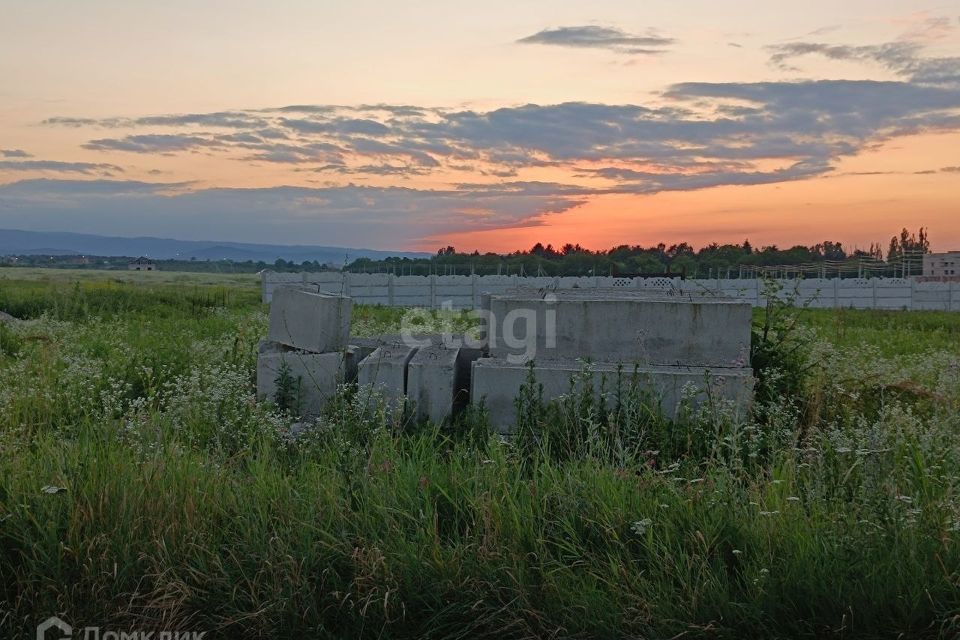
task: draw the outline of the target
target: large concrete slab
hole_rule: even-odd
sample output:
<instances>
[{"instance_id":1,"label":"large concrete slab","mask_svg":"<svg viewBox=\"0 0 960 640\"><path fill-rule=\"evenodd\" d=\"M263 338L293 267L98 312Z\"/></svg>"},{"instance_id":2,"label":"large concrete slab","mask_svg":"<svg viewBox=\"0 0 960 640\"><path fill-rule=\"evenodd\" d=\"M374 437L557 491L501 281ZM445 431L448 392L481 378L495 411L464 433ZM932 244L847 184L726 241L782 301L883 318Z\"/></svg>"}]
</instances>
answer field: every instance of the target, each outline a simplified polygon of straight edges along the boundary
<instances>
[{"instance_id":1,"label":"large concrete slab","mask_svg":"<svg viewBox=\"0 0 960 640\"><path fill-rule=\"evenodd\" d=\"M348 297L308 291L292 287L281 287L274 290L270 311L268 339L297 349L319 353L340 351L347 346L350 331L352 300Z\"/></svg>"},{"instance_id":2,"label":"large concrete slab","mask_svg":"<svg viewBox=\"0 0 960 640\"><path fill-rule=\"evenodd\" d=\"M479 349L438 346L420 348L410 361L407 370L407 396L414 403L418 419L427 420L439 424L455 415L465 407L469 399L471 364L482 355Z\"/></svg>"},{"instance_id":3,"label":"large concrete slab","mask_svg":"<svg viewBox=\"0 0 960 640\"><path fill-rule=\"evenodd\" d=\"M752 398L753 380L751 369L745 368L713 369L701 367L647 366L625 367L619 372L621 388L627 389L633 384L659 401L661 410L668 418L677 418L686 386L695 391L694 406L710 397L732 402L737 411L743 414L748 410ZM505 359L482 358L472 363L471 402L475 404L483 402L489 414L491 425L504 432L509 432L515 423L516 414L515 399L521 386L528 381L529 365L508 363ZM587 364L581 361L537 361L534 366L535 381L543 386L543 396L546 401L554 400L570 392L570 378L588 373L587 378L597 394L603 390L611 406L615 400L618 381L618 365L613 363L597 363Z\"/></svg>"},{"instance_id":4,"label":"large concrete slab","mask_svg":"<svg viewBox=\"0 0 960 640\"><path fill-rule=\"evenodd\" d=\"M357 379L360 393L369 395L372 399L374 395L382 396L388 406L393 407L405 399L407 378L407 365L419 348L399 343L393 343L379 346L359 363Z\"/></svg>"},{"instance_id":5,"label":"large concrete slab","mask_svg":"<svg viewBox=\"0 0 960 640\"><path fill-rule=\"evenodd\" d=\"M283 365L287 365L291 376L295 382L295 394L299 400L296 412L305 417L313 417L319 414L325 405L335 393L340 384L352 381L356 376L356 353L349 348L341 352L313 353L290 350L282 345L269 342L261 345L257 363L257 396L259 400L274 400L277 393L277 380Z\"/></svg>"},{"instance_id":6,"label":"large concrete slab","mask_svg":"<svg viewBox=\"0 0 960 640\"><path fill-rule=\"evenodd\" d=\"M588 358L594 361L650 364L723 367L743 366L748 359L752 316L751 304L744 301L707 295L672 294L648 291L603 290L521 291L482 297L488 319L483 322L490 356L510 359L515 362Z\"/></svg>"}]
</instances>

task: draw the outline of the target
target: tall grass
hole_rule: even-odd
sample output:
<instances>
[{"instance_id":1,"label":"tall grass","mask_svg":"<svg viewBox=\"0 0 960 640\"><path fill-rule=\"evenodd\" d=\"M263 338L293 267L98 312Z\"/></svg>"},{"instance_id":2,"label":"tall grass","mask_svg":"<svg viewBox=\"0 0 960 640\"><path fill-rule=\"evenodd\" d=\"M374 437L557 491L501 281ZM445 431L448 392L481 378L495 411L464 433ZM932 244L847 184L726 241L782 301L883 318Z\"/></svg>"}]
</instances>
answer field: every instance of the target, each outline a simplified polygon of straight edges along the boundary
<instances>
[{"instance_id":1,"label":"tall grass","mask_svg":"<svg viewBox=\"0 0 960 640\"><path fill-rule=\"evenodd\" d=\"M720 405L690 411L678 422L664 421L638 389L624 388L606 405L575 380L567 397L552 406L542 402L533 379L518 404L522 433L510 440L488 432L480 409L450 427L395 421L345 388L322 417L294 438L290 417L251 398L256 341L266 327L255 289L212 290L2 282L0 308L29 320L0 328L0 635L19 638L53 613L75 625L127 630L192 629L216 637L785 637L955 637L960 604L960 442L960 345L941 339L960 328L960 317L907 312L881 321L874 312L802 313L805 376L794 396L768 398L754 420L736 420ZM387 330L396 323L395 311L361 308L359 326Z\"/></svg>"}]
</instances>

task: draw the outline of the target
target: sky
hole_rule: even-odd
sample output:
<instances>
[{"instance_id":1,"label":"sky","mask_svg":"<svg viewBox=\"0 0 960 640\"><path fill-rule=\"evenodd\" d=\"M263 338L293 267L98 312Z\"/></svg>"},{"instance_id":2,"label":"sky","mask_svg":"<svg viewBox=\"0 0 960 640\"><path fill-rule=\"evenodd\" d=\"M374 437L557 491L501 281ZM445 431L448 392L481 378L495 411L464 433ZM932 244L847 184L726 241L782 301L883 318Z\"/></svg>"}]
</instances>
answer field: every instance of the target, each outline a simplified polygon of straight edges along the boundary
<instances>
[{"instance_id":1,"label":"sky","mask_svg":"<svg viewBox=\"0 0 960 640\"><path fill-rule=\"evenodd\" d=\"M603 249L622 244L741 242L786 247L834 239L853 249L886 242L903 227L927 227L934 250L960 249L960 0L924 5L904 0L773 2L595 0L589 3L528 0L370 2L217 0L148 2L133 0L0 0L0 228L194 239L434 251L449 244L460 250L514 251L538 242Z\"/></svg>"}]
</instances>

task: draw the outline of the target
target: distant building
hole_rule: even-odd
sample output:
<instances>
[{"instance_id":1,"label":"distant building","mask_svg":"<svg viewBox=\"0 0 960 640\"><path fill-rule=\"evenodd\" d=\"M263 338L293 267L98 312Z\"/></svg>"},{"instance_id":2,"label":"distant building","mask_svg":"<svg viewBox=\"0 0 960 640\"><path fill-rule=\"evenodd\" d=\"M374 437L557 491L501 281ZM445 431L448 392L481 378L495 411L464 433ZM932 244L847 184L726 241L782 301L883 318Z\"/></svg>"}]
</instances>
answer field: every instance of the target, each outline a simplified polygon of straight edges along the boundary
<instances>
[{"instance_id":1,"label":"distant building","mask_svg":"<svg viewBox=\"0 0 960 640\"><path fill-rule=\"evenodd\" d=\"M141 257L128 263L128 270L145 271L152 271L156 270L155 264L147 258Z\"/></svg>"},{"instance_id":2,"label":"distant building","mask_svg":"<svg viewBox=\"0 0 960 640\"><path fill-rule=\"evenodd\" d=\"M923 276L941 278L945 277L960 276L960 251L954 251L950 252L925 254L923 257Z\"/></svg>"}]
</instances>

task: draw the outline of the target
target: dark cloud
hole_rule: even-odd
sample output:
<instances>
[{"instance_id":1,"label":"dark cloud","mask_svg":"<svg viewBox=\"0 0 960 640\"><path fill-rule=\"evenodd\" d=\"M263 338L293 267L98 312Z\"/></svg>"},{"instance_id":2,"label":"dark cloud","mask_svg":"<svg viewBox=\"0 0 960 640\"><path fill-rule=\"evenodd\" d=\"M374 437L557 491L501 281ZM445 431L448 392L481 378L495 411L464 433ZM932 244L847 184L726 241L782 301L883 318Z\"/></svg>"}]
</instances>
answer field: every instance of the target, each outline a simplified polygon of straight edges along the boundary
<instances>
[{"instance_id":1,"label":"dark cloud","mask_svg":"<svg viewBox=\"0 0 960 640\"><path fill-rule=\"evenodd\" d=\"M925 45L925 38L917 39L908 38L876 45L862 45L830 44L819 42L791 42L766 47L771 52L770 61L773 65L786 70L798 70L791 61L804 56L816 55L835 60L873 63L917 83L935 85L960 84L960 57L924 57L923 52Z\"/></svg>"},{"instance_id":2,"label":"dark cloud","mask_svg":"<svg viewBox=\"0 0 960 640\"><path fill-rule=\"evenodd\" d=\"M960 173L960 166L947 166L949 167L944 167L940 169L941 172L956 173Z\"/></svg>"},{"instance_id":3,"label":"dark cloud","mask_svg":"<svg viewBox=\"0 0 960 640\"><path fill-rule=\"evenodd\" d=\"M129 126L198 126L243 129L267 125L267 121L262 118L256 117L247 112L214 112L216 113L149 116L134 119L129 121Z\"/></svg>"},{"instance_id":4,"label":"dark cloud","mask_svg":"<svg viewBox=\"0 0 960 640\"><path fill-rule=\"evenodd\" d=\"M43 160L27 160L23 161L0 161L0 171L35 171L65 173L75 173L89 175L110 175L114 173L122 173L123 169L117 165L102 163L72 162L66 162Z\"/></svg>"},{"instance_id":5,"label":"dark cloud","mask_svg":"<svg viewBox=\"0 0 960 640\"><path fill-rule=\"evenodd\" d=\"M54 117L43 120L41 124L51 126L84 127L119 128L199 126L221 128L243 129L267 125L267 120L246 111L236 111L234 112L218 112L198 114L177 114L146 116L134 118L108 118L98 119L86 118Z\"/></svg>"},{"instance_id":6,"label":"dark cloud","mask_svg":"<svg viewBox=\"0 0 960 640\"><path fill-rule=\"evenodd\" d=\"M630 34L617 28L588 25L545 29L535 34L519 39L517 43L548 45L576 48L604 49L624 54L639 55L651 55L664 53L667 46L674 43L674 39L651 32L645 35Z\"/></svg>"},{"instance_id":7,"label":"dark cloud","mask_svg":"<svg viewBox=\"0 0 960 640\"><path fill-rule=\"evenodd\" d=\"M300 134L319 134L326 133L333 134L374 136L387 134L391 130L385 125L375 120L364 118L338 118L326 120L308 119L281 118L279 124Z\"/></svg>"},{"instance_id":8,"label":"dark cloud","mask_svg":"<svg viewBox=\"0 0 960 640\"><path fill-rule=\"evenodd\" d=\"M425 175L429 174L429 169L421 166L406 164L402 165L384 164L371 164L355 166L350 166L343 164L338 165L327 165L320 170L325 171L330 171L345 175L351 174L356 175L395 176L406 178L412 176Z\"/></svg>"},{"instance_id":9,"label":"dark cloud","mask_svg":"<svg viewBox=\"0 0 960 640\"><path fill-rule=\"evenodd\" d=\"M120 122L116 119L99 119L85 118L63 117L54 117L43 120L41 124L49 126L64 126L76 128L83 127L110 126L115 126L115 124L106 124Z\"/></svg>"},{"instance_id":10,"label":"dark cloud","mask_svg":"<svg viewBox=\"0 0 960 640\"><path fill-rule=\"evenodd\" d=\"M361 105L355 109L359 111L382 112L386 112L398 117L421 117L427 115L431 110L416 106L406 105L373 104L371 105Z\"/></svg>"},{"instance_id":11,"label":"dark cloud","mask_svg":"<svg viewBox=\"0 0 960 640\"><path fill-rule=\"evenodd\" d=\"M732 186L745 186L786 182L800 180L823 175L831 170L830 164L804 161L795 163L788 167L771 171L733 171L719 170L697 173L658 173L634 171L620 168L604 168L593 171L596 175L616 181L617 185L612 191L624 193L641 193L646 194L667 191L688 191L714 187L719 185Z\"/></svg>"},{"instance_id":12,"label":"dark cloud","mask_svg":"<svg viewBox=\"0 0 960 640\"><path fill-rule=\"evenodd\" d=\"M187 187L190 183L152 183L130 180L65 180L42 178L44 179L25 180L0 186L0 211L10 212L11 197L25 204L40 205L40 210L45 206L69 208L88 199L109 198L125 196L136 197L147 195L160 195ZM40 201L54 196L55 202L48 199L44 206Z\"/></svg>"},{"instance_id":13,"label":"dark cloud","mask_svg":"<svg viewBox=\"0 0 960 640\"><path fill-rule=\"evenodd\" d=\"M297 113L320 114L328 114L337 112L341 107L333 105L290 105L286 106L259 110L264 113Z\"/></svg>"},{"instance_id":14,"label":"dark cloud","mask_svg":"<svg viewBox=\"0 0 960 640\"><path fill-rule=\"evenodd\" d=\"M256 153L244 159L248 160L287 164L326 163L342 163L342 158L346 151L342 146L327 142L305 142L300 144L264 142L250 144L239 144L238 147L245 149L255 150Z\"/></svg>"},{"instance_id":15,"label":"dark cloud","mask_svg":"<svg viewBox=\"0 0 960 640\"><path fill-rule=\"evenodd\" d=\"M23 150L17 149L0 149L0 156L7 158L29 158L33 157L31 154Z\"/></svg>"},{"instance_id":16,"label":"dark cloud","mask_svg":"<svg viewBox=\"0 0 960 640\"><path fill-rule=\"evenodd\" d=\"M156 153L163 154L221 146L217 141L206 138L191 135L173 134L140 134L138 135L131 135L121 138L105 138L92 140L82 146L86 149L100 151L121 151L137 153Z\"/></svg>"}]
</instances>

